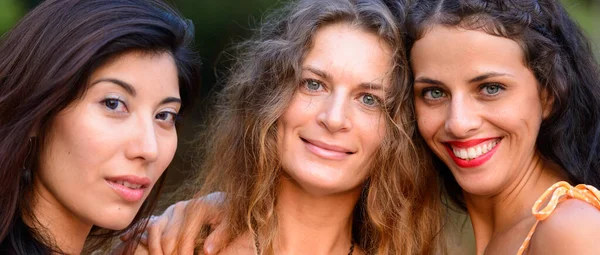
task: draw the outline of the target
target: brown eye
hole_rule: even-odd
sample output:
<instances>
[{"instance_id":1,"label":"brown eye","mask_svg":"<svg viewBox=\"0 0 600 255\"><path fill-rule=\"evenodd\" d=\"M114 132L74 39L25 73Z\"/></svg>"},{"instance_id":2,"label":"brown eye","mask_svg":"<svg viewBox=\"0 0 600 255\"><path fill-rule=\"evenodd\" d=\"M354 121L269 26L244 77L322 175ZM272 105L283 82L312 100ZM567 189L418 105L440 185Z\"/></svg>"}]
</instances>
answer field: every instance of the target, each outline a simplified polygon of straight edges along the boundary
<instances>
[{"instance_id":1,"label":"brown eye","mask_svg":"<svg viewBox=\"0 0 600 255\"><path fill-rule=\"evenodd\" d=\"M127 111L127 108L125 104L122 100L111 98L106 98L108 99L104 99L101 103L110 111L124 112Z\"/></svg>"},{"instance_id":2,"label":"brown eye","mask_svg":"<svg viewBox=\"0 0 600 255\"><path fill-rule=\"evenodd\" d=\"M105 101L105 106L110 109L115 110L119 105L119 101L115 99L110 99Z\"/></svg>"}]
</instances>

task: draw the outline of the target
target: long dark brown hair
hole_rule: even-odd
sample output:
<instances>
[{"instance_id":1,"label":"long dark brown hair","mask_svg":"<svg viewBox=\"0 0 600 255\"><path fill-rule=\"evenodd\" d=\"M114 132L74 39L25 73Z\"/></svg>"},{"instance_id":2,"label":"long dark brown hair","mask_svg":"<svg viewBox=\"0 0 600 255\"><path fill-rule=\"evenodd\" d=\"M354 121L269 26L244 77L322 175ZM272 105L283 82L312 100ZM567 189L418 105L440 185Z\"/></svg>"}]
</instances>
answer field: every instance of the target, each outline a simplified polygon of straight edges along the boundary
<instances>
[{"instance_id":1,"label":"long dark brown hair","mask_svg":"<svg viewBox=\"0 0 600 255\"><path fill-rule=\"evenodd\" d=\"M189 105L198 85L199 69L195 55L188 47L193 36L191 24L183 19L171 8L160 0L47 0L26 15L12 30L5 34L0 43L0 135L0 236L0 249L4 252L20 254L47 254L51 252L61 252L58 247L54 247L52 237L42 235L42 230L24 224L23 218L36 219L32 212L33 178L36 174L38 163L38 153L43 145L44 137L55 115L84 94L88 87L88 79L95 70L109 60L130 51L153 53L166 52L172 55L177 67L180 93L184 107ZM153 209L163 182L161 178L128 228L142 229L145 223L139 221L150 214ZM87 245L92 249L120 232L93 227ZM38 139L29 138L34 131Z\"/></svg>"}]
</instances>

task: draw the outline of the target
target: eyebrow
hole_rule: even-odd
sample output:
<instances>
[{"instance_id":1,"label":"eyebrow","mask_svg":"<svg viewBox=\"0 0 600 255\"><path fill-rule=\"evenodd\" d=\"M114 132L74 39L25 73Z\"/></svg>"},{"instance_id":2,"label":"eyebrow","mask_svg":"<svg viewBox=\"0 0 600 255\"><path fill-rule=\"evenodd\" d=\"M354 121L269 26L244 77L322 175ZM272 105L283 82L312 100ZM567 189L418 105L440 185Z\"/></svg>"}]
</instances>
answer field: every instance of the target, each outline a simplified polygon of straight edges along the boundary
<instances>
[{"instance_id":1,"label":"eyebrow","mask_svg":"<svg viewBox=\"0 0 600 255\"><path fill-rule=\"evenodd\" d=\"M326 80L331 78L331 75L325 71L313 67L307 66L301 69L309 71L321 77ZM382 90L383 88L382 84L376 83L368 82L364 82L359 84L359 88L367 90L367 89L374 90Z\"/></svg>"},{"instance_id":2,"label":"eyebrow","mask_svg":"<svg viewBox=\"0 0 600 255\"><path fill-rule=\"evenodd\" d=\"M168 97L164 99L160 102L161 106L163 104L173 103L177 103L182 104L182 100L180 98L172 97Z\"/></svg>"},{"instance_id":3,"label":"eyebrow","mask_svg":"<svg viewBox=\"0 0 600 255\"><path fill-rule=\"evenodd\" d=\"M493 77L504 76L512 76L512 75L505 73L493 72L489 72L475 77L469 80L469 83L475 83L480 82ZM425 83L435 85L444 85L444 83L440 81L431 78L425 77L419 77L414 80L414 83Z\"/></svg>"},{"instance_id":4,"label":"eyebrow","mask_svg":"<svg viewBox=\"0 0 600 255\"><path fill-rule=\"evenodd\" d=\"M98 83L103 82L109 82L117 85L121 87L125 90L130 94L135 97L137 93L134 87L124 81L113 78L103 78L93 82L91 85L92 86Z\"/></svg>"},{"instance_id":5,"label":"eyebrow","mask_svg":"<svg viewBox=\"0 0 600 255\"><path fill-rule=\"evenodd\" d=\"M137 93L134 87L129 84L128 83L118 79L112 78L103 78L93 82L91 85L92 86L98 83L103 82L109 82L117 85L121 87L134 97L135 97ZM182 100L180 98L174 97L168 97L164 99L158 104L160 104L177 103L182 104Z\"/></svg>"},{"instance_id":6,"label":"eyebrow","mask_svg":"<svg viewBox=\"0 0 600 255\"><path fill-rule=\"evenodd\" d=\"M512 75L505 73L493 72L489 72L478 76L469 80L469 83L474 83L483 81L489 78L501 76L512 76Z\"/></svg>"},{"instance_id":7,"label":"eyebrow","mask_svg":"<svg viewBox=\"0 0 600 255\"><path fill-rule=\"evenodd\" d=\"M420 77L415 79L414 83L425 83L435 85L444 85L444 83L440 81L426 77Z\"/></svg>"},{"instance_id":8,"label":"eyebrow","mask_svg":"<svg viewBox=\"0 0 600 255\"><path fill-rule=\"evenodd\" d=\"M330 74L325 71L315 68L308 66L304 67L303 66L302 70L306 70L311 72L325 79L329 79L331 76Z\"/></svg>"}]
</instances>

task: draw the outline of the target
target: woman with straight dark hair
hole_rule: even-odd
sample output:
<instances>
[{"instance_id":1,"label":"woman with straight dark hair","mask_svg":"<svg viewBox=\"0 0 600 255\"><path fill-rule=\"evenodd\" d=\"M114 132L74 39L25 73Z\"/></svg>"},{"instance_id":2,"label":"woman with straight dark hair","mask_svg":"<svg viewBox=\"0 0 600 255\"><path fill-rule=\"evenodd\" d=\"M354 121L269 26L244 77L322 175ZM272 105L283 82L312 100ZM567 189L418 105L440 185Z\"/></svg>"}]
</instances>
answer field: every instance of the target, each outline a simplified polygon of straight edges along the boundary
<instances>
[{"instance_id":1,"label":"woman with straight dark hair","mask_svg":"<svg viewBox=\"0 0 600 255\"><path fill-rule=\"evenodd\" d=\"M557 0L527 0L511 1L489 0L416 0L409 11L408 20L410 59L414 77L414 99L419 135L414 138L416 142L422 141L429 146L437 170L445 183L445 189L455 205L469 213L475 234L476 254L597 254L600 249L600 194L596 188L600 186L600 78L598 66L587 39Z\"/></svg>"},{"instance_id":2,"label":"woman with straight dark hair","mask_svg":"<svg viewBox=\"0 0 600 255\"><path fill-rule=\"evenodd\" d=\"M152 212L163 181L162 174L172 159L177 143L175 120L195 94L199 72L195 55L187 48L192 38L192 27L172 9L160 0L46 0L27 15L0 41L0 177L0 254L74 254L93 251L126 229L142 230L147 222L143 220ZM133 241L123 252L130 253L136 248Z\"/></svg>"}]
</instances>

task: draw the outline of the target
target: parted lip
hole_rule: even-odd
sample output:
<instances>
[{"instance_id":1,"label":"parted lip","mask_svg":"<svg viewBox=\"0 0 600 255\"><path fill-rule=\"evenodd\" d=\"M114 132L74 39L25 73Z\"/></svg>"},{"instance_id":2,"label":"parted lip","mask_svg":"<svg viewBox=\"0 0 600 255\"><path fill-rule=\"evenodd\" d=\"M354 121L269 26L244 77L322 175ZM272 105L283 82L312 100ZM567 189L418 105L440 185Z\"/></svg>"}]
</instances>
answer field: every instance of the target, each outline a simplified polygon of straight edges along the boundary
<instances>
[{"instance_id":1,"label":"parted lip","mask_svg":"<svg viewBox=\"0 0 600 255\"><path fill-rule=\"evenodd\" d=\"M316 140L308 139L303 137L299 137L306 142L327 150L343 153L349 154L353 154L357 152L356 151L346 148L346 147L329 143Z\"/></svg>"},{"instance_id":2,"label":"parted lip","mask_svg":"<svg viewBox=\"0 0 600 255\"><path fill-rule=\"evenodd\" d=\"M107 180L113 182L117 182L121 181L130 183L136 185L141 185L141 188L145 188L149 186L151 184L151 180L147 177L143 177L134 175L123 175L119 176L115 176L104 178Z\"/></svg>"},{"instance_id":3,"label":"parted lip","mask_svg":"<svg viewBox=\"0 0 600 255\"><path fill-rule=\"evenodd\" d=\"M499 137L488 137L490 138L471 139L472 140L460 141L448 141L442 142L449 145L453 147L460 148L467 148L472 147L490 140L499 139L501 138Z\"/></svg>"}]
</instances>

